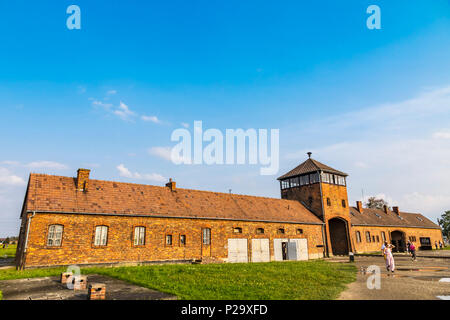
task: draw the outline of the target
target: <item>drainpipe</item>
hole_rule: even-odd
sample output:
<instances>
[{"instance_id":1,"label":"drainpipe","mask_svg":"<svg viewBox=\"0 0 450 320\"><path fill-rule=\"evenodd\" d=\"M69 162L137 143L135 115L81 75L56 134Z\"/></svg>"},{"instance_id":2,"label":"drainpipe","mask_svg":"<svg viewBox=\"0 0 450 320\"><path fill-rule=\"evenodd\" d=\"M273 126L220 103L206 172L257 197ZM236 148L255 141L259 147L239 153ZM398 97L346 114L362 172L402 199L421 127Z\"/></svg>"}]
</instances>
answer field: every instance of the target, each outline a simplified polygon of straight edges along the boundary
<instances>
[{"instance_id":1,"label":"drainpipe","mask_svg":"<svg viewBox=\"0 0 450 320\"><path fill-rule=\"evenodd\" d=\"M31 221L31 220L36 214L36 212L34 210L32 214L28 219L27 230L26 235L24 247L23 257L24 259L22 260L25 260L25 256L27 251L28 240L30 227Z\"/></svg>"}]
</instances>

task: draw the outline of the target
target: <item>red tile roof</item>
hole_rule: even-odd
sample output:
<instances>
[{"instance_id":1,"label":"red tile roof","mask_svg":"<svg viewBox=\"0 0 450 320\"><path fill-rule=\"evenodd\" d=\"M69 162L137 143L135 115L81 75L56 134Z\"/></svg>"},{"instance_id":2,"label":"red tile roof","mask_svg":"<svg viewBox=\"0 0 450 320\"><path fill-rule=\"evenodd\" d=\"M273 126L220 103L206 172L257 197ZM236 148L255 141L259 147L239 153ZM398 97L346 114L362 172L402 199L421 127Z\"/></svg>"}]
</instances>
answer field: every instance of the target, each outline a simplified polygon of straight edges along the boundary
<instances>
[{"instance_id":1,"label":"red tile roof","mask_svg":"<svg viewBox=\"0 0 450 320\"><path fill-rule=\"evenodd\" d=\"M400 212L400 216L394 212L389 210L386 214L384 210L376 209L372 209L364 208L362 214L354 207L350 207L351 225L385 226L408 227L435 228L440 228L439 226L424 216L418 213L414 213Z\"/></svg>"},{"instance_id":2,"label":"red tile roof","mask_svg":"<svg viewBox=\"0 0 450 320\"><path fill-rule=\"evenodd\" d=\"M310 158L292 170L277 179L280 180L301 175L303 174L312 173L319 171L336 174L344 176L348 176L349 175L345 173L332 168L318 161L311 158Z\"/></svg>"},{"instance_id":3,"label":"red tile roof","mask_svg":"<svg viewBox=\"0 0 450 320\"><path fill-rule=\"evenodd\" d=\"M207 218L302 223L322 224L321 220L297 201L213 192L184 189L177 189L173 193L168 187L164 187L108 181L89 180L88 192L76 191L76 178L37 174L31 174L30 178L26 204L27 211L65 213L108 214L117 214L151 216L160 216L194 218Z\"/></svg>"}]
</instances>

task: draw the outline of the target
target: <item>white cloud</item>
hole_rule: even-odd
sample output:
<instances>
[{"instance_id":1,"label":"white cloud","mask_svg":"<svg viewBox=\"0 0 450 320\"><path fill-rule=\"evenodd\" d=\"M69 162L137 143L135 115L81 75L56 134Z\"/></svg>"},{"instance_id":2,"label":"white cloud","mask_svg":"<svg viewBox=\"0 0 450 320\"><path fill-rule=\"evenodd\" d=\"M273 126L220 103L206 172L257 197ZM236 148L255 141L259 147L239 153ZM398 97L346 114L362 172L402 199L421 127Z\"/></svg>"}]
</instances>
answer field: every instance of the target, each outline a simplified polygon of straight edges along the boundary
<instances>
[{"instance_id":1,"label":"white cloud","mask_svg":"<svg viewBox=\"0 0 450 320\"><path fill-rule=\"evenodd\" d=\"M450 139L450 130L441 130L443 131L438 131L433 134L433 138L438 139Z\"/></svg>"},{"instance_id":2,"label":"white cloud","mask_svg":"<svg viewBox=\"0 0 450 320\"><path fill-rule=\"evenodd\" d=\"M135 115L135 113L131 111L127 105L125 103L121 102L120 103L119 107L115 110L112 112L123 120L129 120L130 118L131 117Z\"/></svg>"},{"instance_id":3,"label":"white cloud","mask_svg":"<svg viewBox=\"0 0 450 320\"><path fill-rule=\"evenodd\" d=\"M32 162L25 165L25 167L31 168L34 169L41 169L43 168L48 169L63 170L68 169L68 166L65 165L57 162L51 161L35 161L37 162Z\"/></svg>"},{"instance_id":4,"label":"white cloud","mask_svg":"<svg viewBox=\"0 0 450 320\"><path fill-rule=\"evenodd\" d=\"M92 105L95 107L100 107L106 110L109 110L113 105L109 103L105 103L99 100L95 100L91 98L90 100L92 100Z\"/></svg>"},{"instance_id":5,"label":"white cloud","mask_svg":"<svg viewBox=\"0 0 450 320\"><path fill-rule=\"evenodd\" d=\"M19 166L20 164L20 162L16 161L11 161L7 160L5 161L1 161L0 164L1 165L15 166Z\"/></svg>"},{"instance_id":6,"label":"white cloud","mask_svg":"<svg viewBox=\"0 0 450 320\"><path fill-rule=\"evenodd\" d=\"M161 123L161 121L155 116L148 116L142 115L141 118L141 120L148 122L158 123L157 124Z\"/></svg>"},{"instance_id":7,"label":"white cloud","mask_svg":"<svg viewBox=\"0 0 450 320\"><path fill-rule=\"evenodd\" d=\"M177 154L172 155L172 148L170 147L153 147L148 150L149 154L174 163L179 163L184 161L184 160L179 154L175 155Z\"/></svg>"},{"instance_id":8,"label":"white cloud","mask_svg":"<svg viewBox=\"0 0 450 320\"><path fill-rule=\"evenodd\" d=\"M161 175L156 173L146 174L141 174L137 172L132 172L122 164L121 164L116 167L118 169L119 173L120 176L133 179L140 180L145 180L157 182L165 182L168 180L163 176Z\"/></svg>"},{"instance_id":9,"label":"white cloud","mask_svg":"<svg viewBox=\"0 0 450 320\"><path fill-rule=\"evenodd\" d=\"M14 186L22 186L26 184L25 180L22 178L18 176L13 174L8 170L5 168L1 168L0 166L0 184L2 184Z\"/></svg>"}]
</instances>

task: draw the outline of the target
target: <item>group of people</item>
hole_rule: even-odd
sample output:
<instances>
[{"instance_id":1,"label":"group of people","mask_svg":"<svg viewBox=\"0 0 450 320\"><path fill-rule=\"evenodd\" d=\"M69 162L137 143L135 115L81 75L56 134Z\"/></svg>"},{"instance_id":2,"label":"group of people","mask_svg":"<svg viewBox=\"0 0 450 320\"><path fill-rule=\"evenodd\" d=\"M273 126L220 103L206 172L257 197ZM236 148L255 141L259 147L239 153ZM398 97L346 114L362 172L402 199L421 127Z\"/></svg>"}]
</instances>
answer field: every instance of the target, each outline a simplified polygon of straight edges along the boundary
<instances>
[{"instance_id":1,"label":"group of people","mask_svg":"<svg viewBox=\"0 0 450 320\"><path fill-rule=\"evenodd\" d=\"M435 245L436 251L439 247L439 249L443 249L443 245L444 246L442 242L439 240L439 245L437 241L435 241Z\"/></svg>"},{"instance_id":2,"label":"group of people","mask_svg":"<svg viewBox=\"0 0 450 320\"><path fill-rule=\"evenodd\" d=\"M394 273L395 269L395 263L392 251L395 247L393 244L388 244L388 242L384 242L381 249L383 255L386 263L386 268L388 272ZM409 253L410 253L413 261L416 261L416 248L414 244L410 241L408 241L407 245L407 249Z\"/></svg>"}]
</instances>

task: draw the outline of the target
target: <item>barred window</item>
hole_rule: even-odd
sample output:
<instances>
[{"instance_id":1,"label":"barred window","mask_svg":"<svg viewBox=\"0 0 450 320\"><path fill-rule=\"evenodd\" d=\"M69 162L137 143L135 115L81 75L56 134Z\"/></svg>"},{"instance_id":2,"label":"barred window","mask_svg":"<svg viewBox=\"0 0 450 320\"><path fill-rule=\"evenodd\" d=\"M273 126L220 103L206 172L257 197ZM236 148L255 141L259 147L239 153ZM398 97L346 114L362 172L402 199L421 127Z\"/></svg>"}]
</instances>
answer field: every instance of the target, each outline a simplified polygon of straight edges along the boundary
<instances>
[{"instance_id":1,"label":"barred window","mask_svg":"<svg viewBox=\"0 0 450 320\"><path fill-rule=\"evenodd\" d=\"M264 229L262 228L257 228L256 230L256 234L264 234Z\"/></svg>"},{"instance_id":2,"label":"barred window","mask_svg":"<svg viewBox=\"0 0 450 320\"><path fill-rule=\"evenodd\" d=\"M289 181L287 178L286 180L282 180L281 183L282 190L283 189L287 189L291 186L289 186Z\"/></svg>"},{"instance_id":3,"label":"barred window","mask_svg":"<svg viewBox=\"0 0 450 320\"><path fill-rule=\"evenodd\" d=\"M62 225L50 225L48 231L49 229L48 234L47 245L50 246L56 247L61 246L62 243L63 227Z\"/></svg>"},{"instance_id":4,"label":"barred window","mask_svg":"<svg viewBox=\"0 0 450 320\"><path fill-rule=\"evenodd\" d=\"M166 245L171 246L173 242L172 241L172 235L166 235Z\"/></svg>"},{"instance_id":5,"label":"barred window","mask_svg":"<svg viewBox=\"0 0 450 320\"><path fill-rule=\"evenodd\" d=\"M206 245L210 245L211 243L211 229L207 228L206 228L202 230L202 234L203 244Z\"/></svg>"},{"instance_id":6,"label":"barred window","mask_svg":"<svg viewBox=\"0 0 450 320\"><path fill-rule=\"evenodd\" d=\"M310 183L313 184L319 182L319 174L317 173L313 173L315 174L310 174Z\"/></svg>"},{"instance_id":7,"label":"barred window","mask_svg":"<svg viewBox=\"0 0 450 320\"><path fill-rule=\"evenodd\" d=\"M331 200L328 196L327 201L327 206L331 206Z\"/></svg>"},{"instance_id":8,"label":"barred window","mask_svg":"<svg viewBox=\"0 0 450 320\"><path fill-rule=\"evenodd\" d=\"M344 200L342 200L342 207L345 208L346 208L346 201Z\"/></svg>"},{"instance_id":9,"label":"barred window","mask_svg":"<svg viewBox=\"0 0 450 320\"><path fill-rule=\"evenodd\" d=\"M145 227L139 226L141 227L135 227L134 232L134 245L137 246L141 245L145 245Z\"/></svg>"},{"instance_id":10,"label":"barred window","mask_svg":"<svg viewBox=\"0 0 450 320\"><path fill-rule=\"evenodd\" d=\"M367 231L366 234L366 240L369 244L371 241L371 237L370 232Z\"/></svg>"},{"instance_id":11,"label":"barred window","mask_svg":"<svg viewBox=\"0 0 450 320\"><path fill-rule=\"evenodd\" d=\"M290 187L298 187L299 185L299 178L297 177L293 178L291 178L290 181Z\"/></svg>"},{"instance_id":12,"label":"barred window","mask_svg":"<svg viewBox=\"0 0 450 320\"><path fill-rule=\"evenodd\" d=\"M180 235L180 244L181 246L185 246L186 244L186 236L184 235Z\"/></svg>"},{"instance_id":13,"label":"barred window","mask_svg":"<svg viewBox=\"0 0 450 320\"><path fill-rule=\"evenodd\" d=\"M285 234L285 229L283 228L279 228L277 232L279 234Z\"/></svg>"},{"instance_id":14,"label":"barred window","mask_svg":"<svg viewBox=\"0 0 450 320\"><path fill-rule=\"evenodd\" d=\"M382 231L381 234L382 241L385 242L386 240L386 236L384 231Z\"/></svg>"},{"instance_id":15,"label":"barred window","mask_svg":"<svg viewBox=\"0 0 450 320\"><path fill-rule=\"evenodd\" d=\"M297 234L303 234L303 229L297 229L296 233L297 231Z\"/></svg>"},{"instance_id":16,"label":"barred window","mask_svg":"<svg viewBox=\"0 0 450 320\"><path fill-rule=\"evenodd\" d=\"M309 175L303 175L305 176L300 176L300 185L308 185L309 183Z\"/></svg>"},{"instance_id":17,"label":"barred window","mask_svg":"<svg viewBox=\"0 0 450 320\"><path fill-rule=\"evenodd\" d=\"M95 230L95 234L94 245L97 246L105 246L107 245L108 231L108 227L106 226L97 226Z\"/></svg>"}]
</instances>

